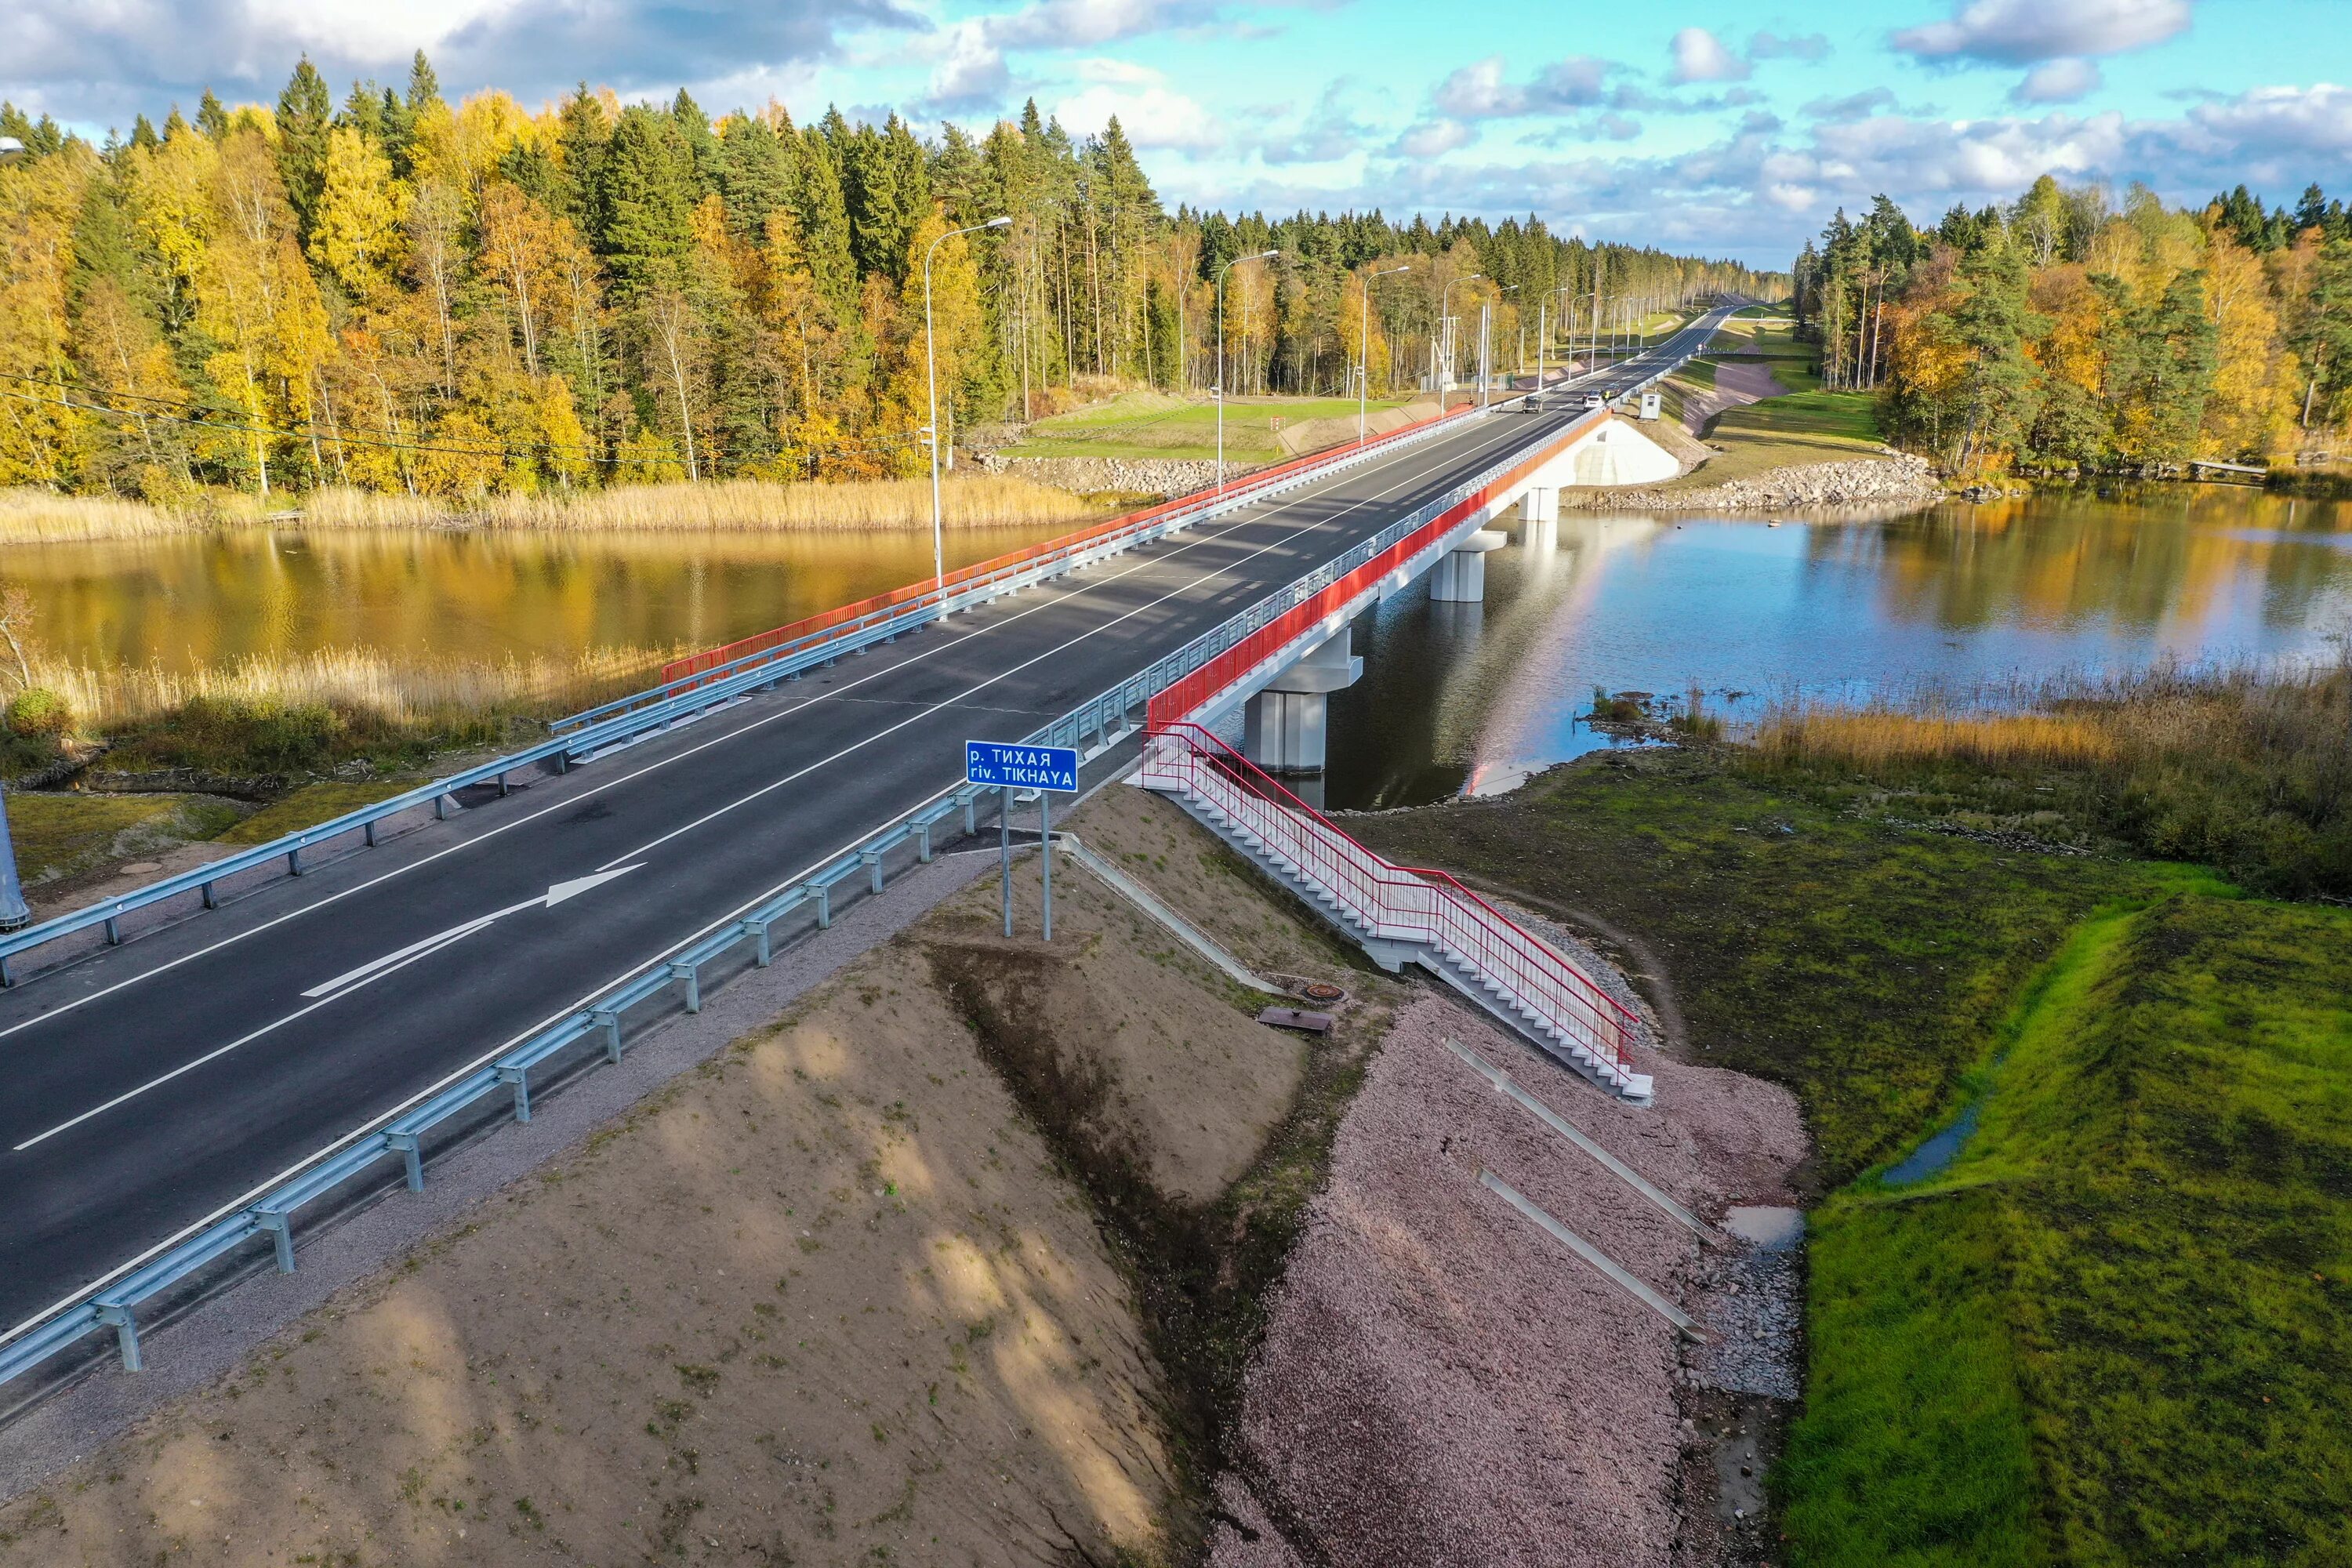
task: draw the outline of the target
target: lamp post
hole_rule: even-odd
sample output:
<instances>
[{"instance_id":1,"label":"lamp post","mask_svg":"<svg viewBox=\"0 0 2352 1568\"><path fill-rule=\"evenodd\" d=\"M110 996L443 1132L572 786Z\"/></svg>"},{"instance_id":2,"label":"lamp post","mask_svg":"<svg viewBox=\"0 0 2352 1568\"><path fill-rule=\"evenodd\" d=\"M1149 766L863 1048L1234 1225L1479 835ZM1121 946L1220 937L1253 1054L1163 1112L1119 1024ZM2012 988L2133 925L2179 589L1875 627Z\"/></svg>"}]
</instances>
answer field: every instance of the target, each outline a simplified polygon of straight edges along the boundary
<instances>
[{"instance_id":1,"label":"lamp post","mask_svg":"<svg viewBox=\"0 0 2352 1568\"><path fill-rule=\"evenodd\" d=\"M1360 448L1365 444L1367 437L1369 366L1369 300L1371 283L1379 278L1410 271L1410 264L1370 273L1364 279L1360 304L1360 401L1359 442Z\"/></svg>"},{"instance_id":2,"label":"lamp post","mask_svg":"<svg viewBox=\"0 0 2352 1568\"><path fill-rule=\"evenodd\" d=\"M1454 285L1480 279L1484 274L1474 272L1450 280L1441 289L1441 310L1439 331L1442 339L1445 330L1445 324L1450 318L1450 290ZM1444 410L1445 386L1439 387L1441 414ZM1452 362L1450 358L1446 362L1447 380L1451 379Z\"/></svg>"},{"instance_id":3,"label":"lamp post","mask_svg":"<svg viewBox=\"0 0 2352 1568\"><path fill-rule=\"evenodd\" d=\"M941 596L944 585L942 512L940 492L940 437L936 383L936 360L931 293L931 265L936 249L945 239L961 235L1009 226L1013 221L1009 216L995 217L978 225L950 230L936 237L927 248L924 264L924 299L928 389L930 423L926 428L929 443L935 563L934 596Z\"/></svg>"},{"instance_id":4,"label":"lamp post","mask_svg":"<svg viewBox=\"0 0 2352 1568\"><path fill-rule=\"evenodd\" d=\"M30 911L22 891L4 798L0 797L0 930L15 930L30 922ZM0 164L15 163L26 158L27 149L15 137L0 137Z\"/></svg>"},{"instance_id":5,"label":"lamp post","mask_svg":"<svg viewBox=\"0 0 2352 1568\"><path fill-rule=\"evenodd\" d=\"M1491 368L1486 354L1486 332L1484 324L1488 316L1482 311L1482 338L1480 405L1483 408L1490 404ZM1497 297L1518 291L1519 285L1497 287ZM1515 374L1520 364L1515 362ZM1524 340L1522 334L1521 344L1523 350Z\"/></svg>"},{"instance_id":6,"label":"lamp post","mask_svg":"<svg viewBox=\"0 0 2352 1568\"><path fill-rule=\"evenodd\" d=\"M1225 391L1224 385L1225 345L1223 331L1223 292L1226 275L1234 267L1248 262L1267 259L1279 254L1278 250L1268 250L1230 259L1218 269L1216 280L1216 328L1218 369L1217 381L1213 392L1216 406L1216 492L1222 496L1224 481L1224 468L1223 428Z\"/></svg>"}]
</instances>

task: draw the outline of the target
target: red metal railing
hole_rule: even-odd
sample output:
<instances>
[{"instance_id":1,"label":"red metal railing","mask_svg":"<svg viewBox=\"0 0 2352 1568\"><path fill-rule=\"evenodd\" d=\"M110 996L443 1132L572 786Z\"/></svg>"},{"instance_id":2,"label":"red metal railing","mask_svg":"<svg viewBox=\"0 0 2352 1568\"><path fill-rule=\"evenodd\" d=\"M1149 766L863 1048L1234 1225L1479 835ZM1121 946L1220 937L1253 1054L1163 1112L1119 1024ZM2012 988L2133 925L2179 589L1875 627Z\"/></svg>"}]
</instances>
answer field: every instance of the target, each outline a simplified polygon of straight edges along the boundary
<instances>
[{"instance_id":1,"label":"red metal railing","mask_svg":"<svg viewBox=\"0 0 2352 1568\"><path fill-rule=\"evenodd\" d=\"M1255 470L1226 485L1221 496L1211 487L1053 539L946 573L942 587L948 596L1100 546L1122 535L1140 531L1177 512L1198 509L1217 500L1246 496L1316 467L1388 445L1471 411L1467 405L1367 440L1361 447L1348 444ZM861 622L877 613L927 602L934 594L934 582L929 578L670 662L662 670L666 683L732 664L755 654L799 641L833 627Z\"/></svg>"},{"instance_id":2,"label":"red metal railing","mask_svg":"<svg viewBox=\"0 0 2352 1568\"><path fill-rule=\"evenodd\" d=\"M1622 1084L1634 1077L1627 1047L1637 1027L1633 1015L1575 964L1444 871L1396 866L1361 844L1208 731L1187 721L1155 728L1145 742L1141 779L1148 787L1181 790L1206 803L1329 896L1365 930L1381 938L1439 949L1501 986L1507 1002L1527 1005L1562 1042L1583 1048L1600 1075Z\"/></svg>"},{"instance_id":3,"label":"red metal railing","mask_svg":"<svg viewBox=\"0 0 2352 1568\"><path fill-rule=\"evenodd\" d=\"M1345 610L1373 584L1554 457L1559 448L1577 439L1593 420L1606 416L1596 414L1570 424L1559 436L1430 521L1154 695L1149 706L1149 723L1153 729L1188 718L1327 617Z\"/></svg>"}]
</instances>

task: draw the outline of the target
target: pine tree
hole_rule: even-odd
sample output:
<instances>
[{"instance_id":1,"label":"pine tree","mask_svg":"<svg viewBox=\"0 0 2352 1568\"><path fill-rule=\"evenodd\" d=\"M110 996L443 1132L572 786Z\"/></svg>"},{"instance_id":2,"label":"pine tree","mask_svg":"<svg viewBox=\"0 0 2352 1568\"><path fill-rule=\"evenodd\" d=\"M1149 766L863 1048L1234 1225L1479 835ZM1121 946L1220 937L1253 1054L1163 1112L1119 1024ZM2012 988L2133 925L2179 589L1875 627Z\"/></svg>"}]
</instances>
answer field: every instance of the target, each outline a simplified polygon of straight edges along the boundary
<instances>
[{"instance_id":1,"label":"pine tree","mask_svg":"<svg viewBox=\"0 0 2352 1568\"><path fill-rule=\"evenodd\" d=\"M216 142L220 142L228 132L228 120L226 110L211 89L206 88L202 96L196 118L197 128L207 137Z\"/></svg>"},{"instance_id":2,"label":"pine tree","mask_svg":"<svg viewBox=\"0 0 2352 1568\"><path fill-rule=\"evenodd\" d=\"M143 112L136 115L129 144L139 150L152 152L159 143L159 137L148 118Z\"/></svg>"},{"instance_id":3,"label":"pine tree","mask_svg":"<svg viewBox=\"0 0 2352 1568\"><path fill-rule=\"evenodd\" d=\"M656 111L638 105L625 110L604 153L594 194L590 237L612 279L614 300L633 303L661 285L675 285L693 244L690 162L669 122Z\"/></svg>"},{"instance_id":4,"label":"pine tree","mask_svg":"<svg viewBox=\"0 0 2352 1568\"><path fill-rule=\"evenodd\" d=\"M277 102L278 164L301 236L307 242L311 233L326 174L331 102L327 84L304 54Z\"/></svg>"},{"instance_id":5,"label":"pine tree","mask_svg":"<svg viewBox=\"0 0 2352 1568\"><path fill-rule=\"evenodd\" d=\"M730 229L740 237L756 239L764 234L768 215L790 204L793 191L792 153L798 142L782 139L763 121L739 113L722 121L717 159L717 179Z\"/></svg>"},{"instance_id":6,"label":"pine tree","mask_svg":"<svg viewBox=\"0 0 2352 1568\"><path fill-rule=\"evenodd\" d=\"M674 100L670 115L673 127L688 157L691 167L691 194L695 199L719 190L719 148L708 118L688 93L681 88Z\"/></svg>"}]
</instances>

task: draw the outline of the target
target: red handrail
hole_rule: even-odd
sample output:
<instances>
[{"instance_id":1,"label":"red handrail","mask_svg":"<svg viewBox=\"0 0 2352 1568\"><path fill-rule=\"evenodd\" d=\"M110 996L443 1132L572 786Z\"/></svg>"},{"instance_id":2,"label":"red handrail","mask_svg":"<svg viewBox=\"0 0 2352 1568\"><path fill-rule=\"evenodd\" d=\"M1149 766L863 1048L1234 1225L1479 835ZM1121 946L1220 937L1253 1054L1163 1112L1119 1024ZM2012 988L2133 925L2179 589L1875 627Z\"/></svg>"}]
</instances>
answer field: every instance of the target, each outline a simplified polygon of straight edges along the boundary
<instances>
[{"instance_id":1,"label":"red handrail","mask_svg":"<svg viewBox=\"0 0 2352 1568\"><path fill-rule=\"evenodd\" d=\"M1251 669L1338 610L1343 610L1375 583L1542 464L1581 434L1591 416L1571 423L1555 438L1433 520L1155 694L1149 704L1149 721L1154 728L1186 718L1243 678Z\"/></svg>"},{"instance_id":2,"label":"red handrail","mask_svg":"<svg viewBox=\"0 0 2352 1568\"><path fill-rule=\"evenodd\" d=\"M1557 1034L1581 1046L1602 1067L1626 1076L1632 1071L1625 1041L1638 1029L1633 1013L1574 964L1443 870L1397 866L1363 845L1208 731L1187 721L1154 727L1146 745L1144 782L1175 784L1214 803L1307 875L1375 933L1415 939L1454 952L1533 1009Z\"/></svg>"},{"instance_id":3,"label":"red handrail","mask_svg":"<svg viewBox=\"0 0 2352 1568\"><path fill-rule=\"evenodd\" d=\"M667 663L662 671L665 683L698 674L880 611L923 601L934 593L934 581L928 578ZM947 572L942 586L950 593L990 577L1025 567L1041 560L1092 547L1120 533L1139 531L1172 512L1192 508L1213 497L1214 486L1093 524L1073 532ZM1244 495L1316 466L1388 444L1471 411L1466 405L1368 439L1361 447L1333 447L1254 470L1223 488L1226 498Z\"/></svg>"}]
</instances>

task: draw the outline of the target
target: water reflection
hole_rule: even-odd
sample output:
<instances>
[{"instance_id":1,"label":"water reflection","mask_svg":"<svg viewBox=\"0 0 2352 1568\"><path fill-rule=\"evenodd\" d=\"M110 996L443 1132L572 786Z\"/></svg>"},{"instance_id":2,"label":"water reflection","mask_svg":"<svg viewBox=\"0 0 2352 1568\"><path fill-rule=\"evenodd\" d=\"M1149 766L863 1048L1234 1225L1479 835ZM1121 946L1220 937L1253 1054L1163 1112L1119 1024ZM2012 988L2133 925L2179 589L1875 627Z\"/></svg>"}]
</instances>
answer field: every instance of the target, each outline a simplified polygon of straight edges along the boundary
<instances>
[{"instance_id":1,"label":"water reflection","mask_svg":"<svg viewBox=\"0 0 2352 1568\"><path fill-rule=\"evenodd\" d=\"M916 532L531 534L444 531L280 531L261 529L155 540L9 546L0 570L34 596L38 640L51 653L96 664L155 662L184 668L330 647L464 658L565 656L584 648L706 647L927 576L932 566L929 537ZM946 542L951 567L1064 531L1057 527L951 533Z\"/></svg>"},{"instance_id":2,"label":"water reflection","mask_svg":"<svg viewBox=\"0 0 2352 1568\"><path fill-rule=\"evenodd\" d=\"M1489 555L1484 618L1472 637L1414 590L1368 616L1357 633L1367 679L1334 701L1330 804L1365 809L1512 787L1537 769L1612 742L1575 721L1595 686L1665 693L1700 688L1712 706L1738 715L1793 691L1853 697L1882 689L2138 667L2158 659L2315 655L2352 623L2352 508L2220 486L2162 486L1941 507L1888 521L1734 521L1654 516L1563 518L1555 550L1522 546Z\"/></svg>"}]
</instances>

